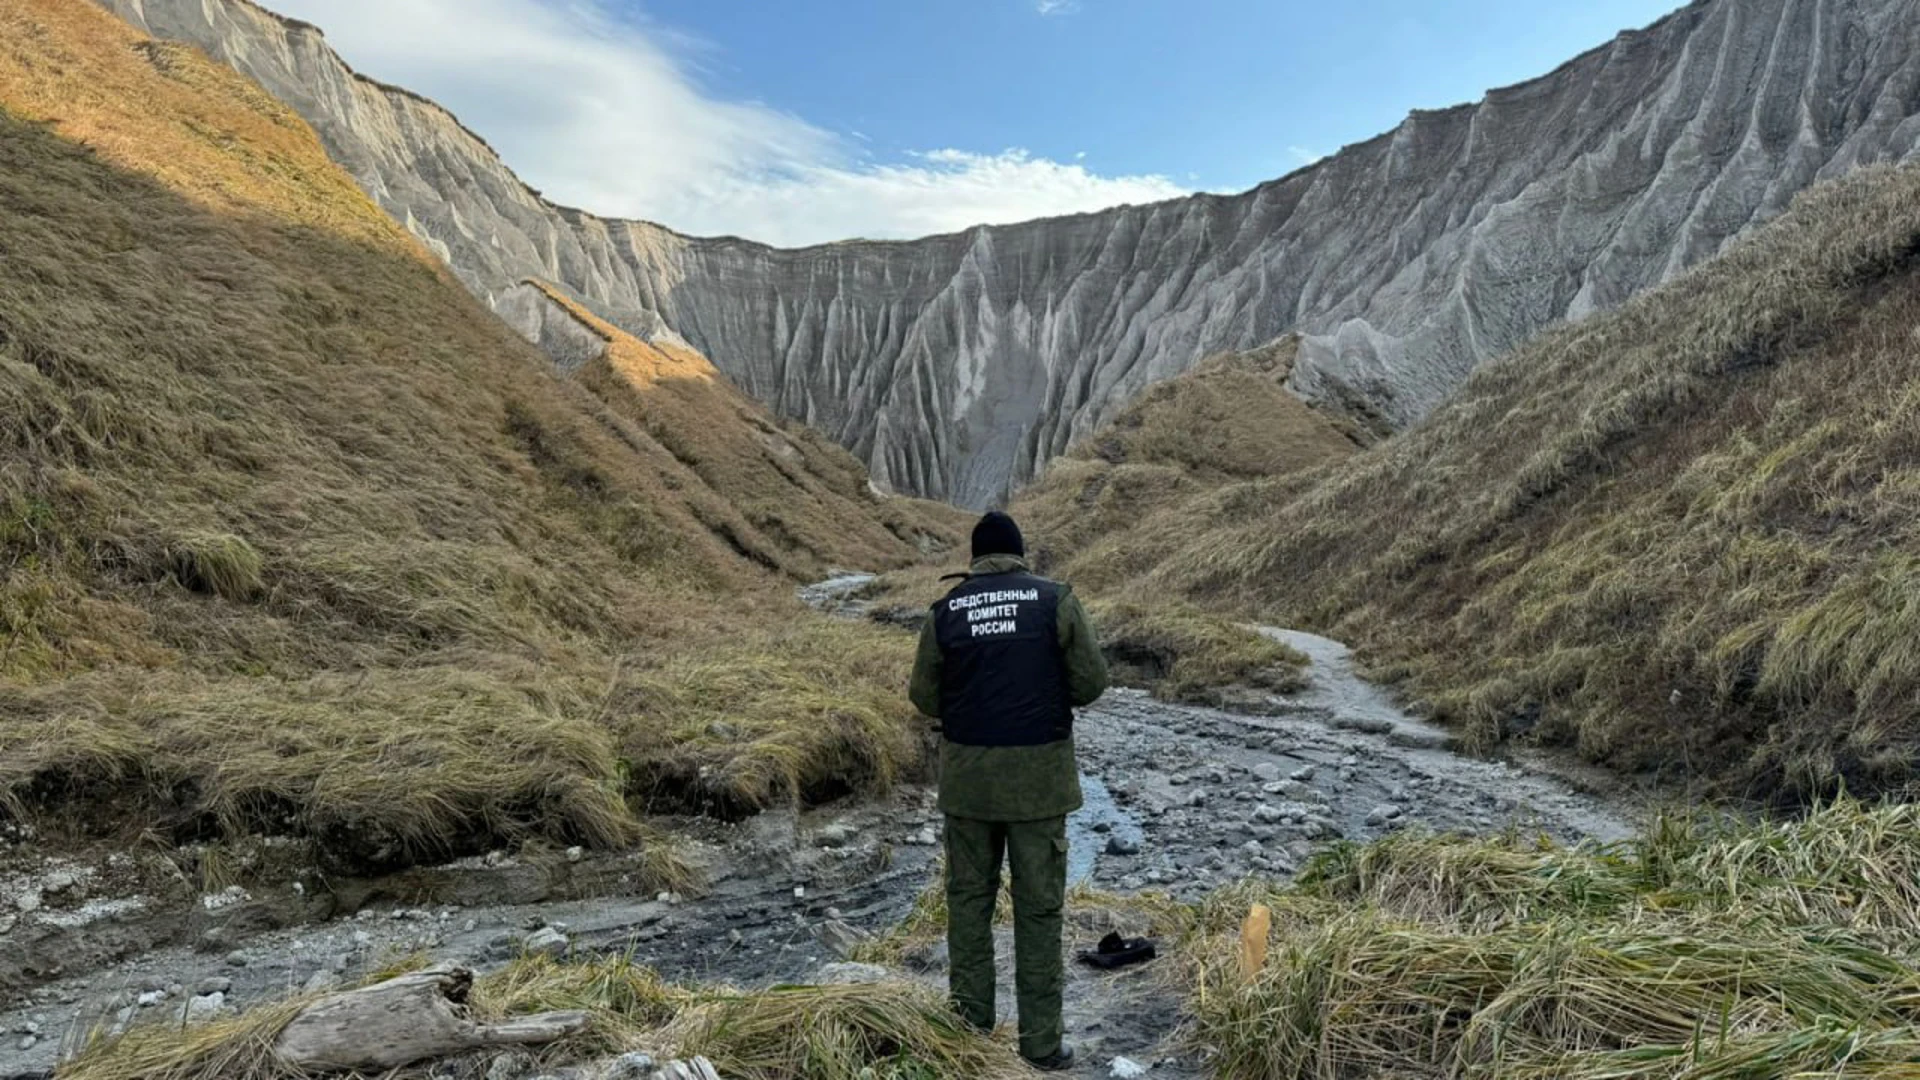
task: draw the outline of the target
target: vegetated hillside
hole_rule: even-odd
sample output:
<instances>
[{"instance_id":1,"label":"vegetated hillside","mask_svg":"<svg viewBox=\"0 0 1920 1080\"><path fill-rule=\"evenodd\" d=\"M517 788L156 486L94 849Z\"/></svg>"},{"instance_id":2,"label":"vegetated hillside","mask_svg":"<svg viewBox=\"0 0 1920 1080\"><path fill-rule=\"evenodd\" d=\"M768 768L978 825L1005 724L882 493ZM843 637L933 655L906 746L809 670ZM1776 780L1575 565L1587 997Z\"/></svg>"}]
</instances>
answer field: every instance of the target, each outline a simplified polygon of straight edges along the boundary
<instances>
[{"instance_id":1,"label":"vegetated hillside","mask_svg":"<svg viewBox=\"0 0 1920 1080\"><path fill-rule=\"evenodd\" d=\"M1015 511L1033 536L1036 559L1048 570L1098 593L1128 583L1197 526L1183 508L1196 496L1238 481L1291 474L1346 459L1378 434L1307 405L1285 388L1298 350L1298 338L1288 337L1256 350L1210 358L1193 371L1152 387L1110 424L1057 460L1045 476L1016 499ZM1142 543L1149 534L1161 537L1157 543Z\"/></svg>"},{"instance_id":2,"label":"vegetated hillside","mask_svg":"<svg viewBox=\"0 0 1920 1080\"><path fill-rule=\"evenodd\" d=\"M777 535L771 515L664 444L676 435L714 455L732 439L759 449L772 423L743 410L655 408L654 389L629 381L618 406L560 376L332 166L306 124L257 87L185 46L149 41L98 7L64 0L13 0L0 8L0 817L205 837L255 829L306 834L356 866L391 864L535 833L570 842L616 844L636 835L635 805L753 807L774 799L882 783L922 753L899 689L909 646L882 632L806 618L770 566L804 567L844 556L909 562L940 528L907 509L834 503L842 528ZM791 479L794 493L853 487L845 466L812 454Z\"/></svg>"},{"instance_id":3,"label":"vegetated hillside","mask_svg":"<svg viewBox=\"0 0 1920 1080\"><path fill-rule=\"evenodd\" d=\"M916 554L944 549L972 519L948 505L880 495L872 487L864 467L846 451L805 426L779 420L739 390L694 349L668 338L649 343L604 322L548 283L527 282L500 302L500 314L557 360L562 370L598 396L615 414L635 423L711 495L698 501L687 488L682 495L709 526L748 557L802 578L819 579L832 567L889 568Z\"/></svg>"},{"instance_id":4,"label":"vegetated hillside","mask_svg":"<svg viewBox=\"0 0 1920 1080\"><path fill-rule=\"evenodd\" d=\"M1472 104L1413 113L1393 129L1257 188L895 243L857 241L785 251L738 239L691 239L651 223L614 220L556 206L522 183L492 149L436 104L354 75L311 25L276 18L246 0L100 0L158 35L196 42L299 108L355 177L489 300L529 276L554 281L617 324L644 335L671 326L759 399L852 447L883 486L978 507L1000 500L1122 409L1137 392L1212 355L1303 334L1291 389L1319 403L1360 406L1404 426L1440 402L1477 364L1516 347L1553 322L1610 308L1719 252L1727 241L1780 212L1795 192L1868 163L1911 159L1920 148L1920 25L1910 0L1702 0Z\"/></svg>"},{"instance_id":5,"label":"vegetated hillside","mask_svg":"<svg viewBox=\"0 0 1920 1080\"><path fill-rule=\"evenodd\" d=\"M1283 618L1355 641L1381 672L1398 676L1483 743L1514 735L1567 745L1614 767L1682 772L1754 794L1801 797L1846 783L1858 790L1907 783L1920 745L1920 284L1920 169L1876 169L1805 195L1786 216L1721 258L1611 314L1554 330L1476 374L1455 398L1419 427L1323 472L1238 483L1195 497L1176 515L1191 525L1171 538L1143 526L1116 540L1156 567L1137 588L1165 590Z\"/></svg>"}]
</instances>

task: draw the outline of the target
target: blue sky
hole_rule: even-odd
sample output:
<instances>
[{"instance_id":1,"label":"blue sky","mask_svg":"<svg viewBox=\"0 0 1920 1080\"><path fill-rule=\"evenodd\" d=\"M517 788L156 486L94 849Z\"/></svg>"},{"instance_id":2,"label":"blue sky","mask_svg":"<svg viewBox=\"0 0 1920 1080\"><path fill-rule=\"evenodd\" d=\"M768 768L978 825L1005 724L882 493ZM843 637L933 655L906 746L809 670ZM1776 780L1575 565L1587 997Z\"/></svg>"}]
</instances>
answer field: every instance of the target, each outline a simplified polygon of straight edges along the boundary
<instances>
[{"instance_id":1,"label":"blue sky","mask_svg":"<svg viewBox=\"0 0 1920 1080\"><path fill-rule=\"evenodd\" d=\"M316 23L356 68L439 99L492 143L522 176L554 198L606 214L649 218L695 234L732 233L787 245L858 236L897 237L1173 196L1192 190L1240 190L1394 126L1411 110L1477 100L1485 90L1544 73L1578 53L1663 16L1678 0L1588 0L1582 4L1471 0L808 0L268 0L281 10Z\"/></svg>"}]
</instances>

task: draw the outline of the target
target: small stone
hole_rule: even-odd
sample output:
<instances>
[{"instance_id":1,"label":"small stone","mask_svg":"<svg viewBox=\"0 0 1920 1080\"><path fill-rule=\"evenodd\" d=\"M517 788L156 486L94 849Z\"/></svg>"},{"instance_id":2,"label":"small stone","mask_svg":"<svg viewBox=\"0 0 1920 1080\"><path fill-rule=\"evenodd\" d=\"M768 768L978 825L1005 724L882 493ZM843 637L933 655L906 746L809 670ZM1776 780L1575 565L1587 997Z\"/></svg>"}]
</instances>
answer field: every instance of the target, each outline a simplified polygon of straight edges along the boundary
<instances>
[{"instance_id":1,"label":"small stone","mask_svg":"<svg viewBox=\"0 0 1920 1080\"><path fill-rule=\"evenodd\" d=\"M31 1050L39 1041L37 1036L33 1035L26 1035L21 1037L17 1044L18 1050L23 1052Z\"/></svg>"},{"instance_id":2,"label":"small stone","mask_svg":"<svg viewBox=\"0 0 1920 1080\"><path fill-rule=\"evenodd\" d=\"M628 1052L613 1060L607 1067L605 1074L606 1080L647 1080L655 1074L655 1062L648 1054L636 1052Z\"/></svg>"},{"instance_id":3,"label":"small stone","mask_svg":"<svg viewBox=\"0 0 1920 1080\"><path fill-rule=\"evenodd\" d=\"M352 939L356 948L363 949L370 948L373 943L372 935L365 931L361 930L356 930L353 934Z\"/></svg>"},{"instance_id":4,"label":"small stone","mask_svg":"<svg viewBox=\"0 0 1920 1080\"><path fill-rule=\"evenodd\" d=\"M1189 783L1189 778L1179 774L1173 774L1168 777L1168 784L1178 786Z\"/></svg>"},{"instance_id":5,"label":"small stone","mask_svg":"<svg viewBox=\"0 0 1920 1080\"><path fill-rule=\"evenodd\" d=\"M1092 832L1100 834L1105 834L1111 831L1112 826L1110 822L1104 821L1099 821L1092 824L1090 828Z\"/></svg>"},{"instance_id":6,"label":"small stone","mask_svg":"<svg viewBox=\"0 0 1920 1080\"><path fill-rule=\"evenodd\" d=\"M729 943L736 946L742 943L744 936L738 929L730 929L727 934Z\"/></svg>"},{"instance_id":7,"label":"small stone","mask_svg":"<svg viewBox=\"0 0 1920 1080\"><path fill-rule=\"evenodd\" d=\"M1271 782L1281 779L1281 771L1278 765L1271 762L1259 762L1251 767L1251 775L1264 782Z\"/></svg>"},{"instance_id":8,"label":"small stone","mask_svg":"<svg viewBox=\"0 0 1920 1080\"><path fill-rule=\"evenodd\" d=\"M1288 816L1285 812L1269 804L1262 803L1255 807L1252 817L1255 822L1266 824L1274 824L1283 820Z\"/></svg>"},{"instance_id":9,"label":"small stone","mask_svg":"<svg viewBox=\"0 0 1920 1080\"><path fill-rule=\"evenodd\" d=\"M192 997L187 1003L185 1011L186 1022L191 1025L205 1023L217 1018L225 1011L225 994L216 992L208 995Z\"/></svg>"},{"instance_id":10,"label":"small stone","mask_svg":"<svg viewBox=\"0 0 1920 1080\"><path fill-rule=\"evenodd\" d=\"M844 962L825 965L816 972L812 980L815 985L836 985L869 984L888 981L891 977L887 969L876 965Z\"/></svg>"},{"instance_id":11,"label":"small stone","mask_svg":"<svg viewBox=\"0 0 1920 1080\"><path fill-rule=\"evenodd\" d=\"M1104 851L1109 855L1123 857L1137 855L1141 849L1140 843L1136 840L1114 835L1108 838Z\"/></svg>"},{"instance_id":12,"label":"small stone","mask_svg":"<svg viewBox=\"0 0 1920 1080\"><path fill-rule=\"evenodd\" d=\"M518 1080L530 1073L533 1067L533 1061L528 1055L517 1051L511 1051L494 1056L485 1073L486 1080Z\"/></svg>"},{"instance_id":13,"label":"small stone","mask_svg":"<svg viewBox=\"0 0 1920 1080\"><path fill-rule=\"evenodd\" d=\"M568 950L570 943L566 935L550 927L546 927L527 937L523 943L523 950L530 955L544 955L555 958L563 956Z\"/></svg>"},{"instance_id":14,"label":"small stone","mask_svg":"<svg viewBox=\"0 0 1920 1080\"><path fill-rule=\"evenodd\" d=\"M1351 769L1357 767L1361 761L1357 756L1349 755L1342 759L1341 766L1346 769Z\"/></svg>"},{"instance_id":15,"label":"small stone","mask_svg":"<svg viewBox=\"0 0 1920 1080\"><path fill-rule=\"evenodd\" d=\"M821 828L815 836L821 846L829 848L845 848L855 839L857 832L854 827L843 821L834 821Z\"/></svg>"},{"instance_id":16,"label":"small stone","mask_svg":"<svg viewBox=\"0 0 1920 1080\"><path fill-rule=\"evenodd\" d=\"M42 905L42 895L38 889L29 888L16 895L13 899L14 905L23 913L31 914L39 910Z\"/></svg>"},{"instance_id":17,"label":"small stone","mask_svg":"<svg viewBox=\"0 0 1920 1080\"><path fill-rule=\"evenodd\" d=\"M1263 855L1264 850L1263 846L1258 840L1250 840L1241 845L1241 850L1250 857Z\"/></svg>"},{"instance_id":18,"label":"small stone","mask_svg":"<svg viewBox=\"0 0 1920 1080\"><path fill-rule=\"evenodd\" d=\"M167 998L164 990L151 990L140 993L135 1001L140 1008L151 1008L163 1002Z\"/></svg>"},{"instance_id":19,"label":"small stone","mask_svg":"<svg viewBox=\"0 0 1920 1080\"><path fill-rule=\"evenodd\" d=\"M1309 782L1313 780L1317 772L1316 765L1307 765L1290 772L1288 779L1303 783Z\"/></svg>"},{"instance_id":20,"label":"small stone","mask_svg":"<svg viewBox=\"0 0 1920 1080\"><path fill-rule=\"evenodd\" d=\"M935 846L938 842L938 837L930 826L921 829L907 838L907 842L912 845L926 847Z\"/></svg>"},{"instance_id":21,"label":"small stone","mask_svg":"<svg viewBox=\"0 0 1920 1080\"><path fill-rule=\"evenodd\" d=\"M1401 816L1402 810L1397 806L1388 804L1376 807L1367 815L1366 824L1370 827L1380 827Z\"/></svg>"},{"instance_id":22,"label":"small stone","mask_svg":"<svg viewBox=\"0 0 1920 1080\"><path fill-rule=\"evenodd\" d=\"M569 863L579 863L585 858L585 849L580 846L572 846L567 849L565 854Z\"/></svg>"},{"instance_id":23,"label":"small stone","mask_svg":"<svg viewBox=\"0 0 1920 1080\"><path fill-rule=\"evenodd\" d=\"M1125 1057L1115 1057L1110 1064L1109 1075L1120 1080L1136 1080L1147 1073L1148 1067Z\"/></svg>"},{"instance_id":24,"label":"small stone","mask_svg":"<svg viewBox=\"0 0 1920 1080\"><path fill-rule=\"evenodd\" d=\"M201 980L196 986L195 994L201 996L217 993L225 993L231 990L232 982L230 978L216 976Z\"/></svg>"}]
</instances>

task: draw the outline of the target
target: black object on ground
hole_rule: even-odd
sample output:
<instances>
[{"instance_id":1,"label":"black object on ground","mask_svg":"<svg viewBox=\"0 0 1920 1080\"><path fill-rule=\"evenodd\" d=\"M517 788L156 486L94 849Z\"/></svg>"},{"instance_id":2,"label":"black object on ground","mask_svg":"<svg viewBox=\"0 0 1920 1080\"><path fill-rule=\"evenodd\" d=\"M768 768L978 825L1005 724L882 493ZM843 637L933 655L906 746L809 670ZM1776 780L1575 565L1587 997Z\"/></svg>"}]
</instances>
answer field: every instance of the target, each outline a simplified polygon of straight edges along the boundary
<instances>
[{"instance_id":1,"label":"black object on ground","mask_svg":"<svg viewBox=\"0 0 1920 1080\"><path fill-rule=\"evenodd\" d=\"M1106 935L1098 944L1095 950L1082 950L1077 954L1080 961L1101 969L1114 969L1154 959L1157 955L1155 943L1149 938L1125 938L1115 932Z\"/></svg>"}]
</instances>

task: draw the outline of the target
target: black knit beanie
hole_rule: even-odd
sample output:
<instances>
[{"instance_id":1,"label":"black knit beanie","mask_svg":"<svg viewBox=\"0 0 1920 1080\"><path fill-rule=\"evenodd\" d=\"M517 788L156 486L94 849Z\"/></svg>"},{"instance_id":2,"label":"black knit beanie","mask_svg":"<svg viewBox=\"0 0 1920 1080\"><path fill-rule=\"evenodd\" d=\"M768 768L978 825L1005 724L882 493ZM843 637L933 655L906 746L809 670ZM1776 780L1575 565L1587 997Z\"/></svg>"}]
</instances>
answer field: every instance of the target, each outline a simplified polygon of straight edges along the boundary
<instances>
[{"instance_id":1,"label":"black knit beanie","mask_svg":"<svg viewBox=\"0 0 1920 1080\"><path fill-rule=\"evenodd\" d=\"M983 516L972 531L972 558L977 559L990 555L1011 555L1025 557L1024 541L1018 526L1010 516L1000 511L992 511Z\"/></svg>"}]
</instances>

